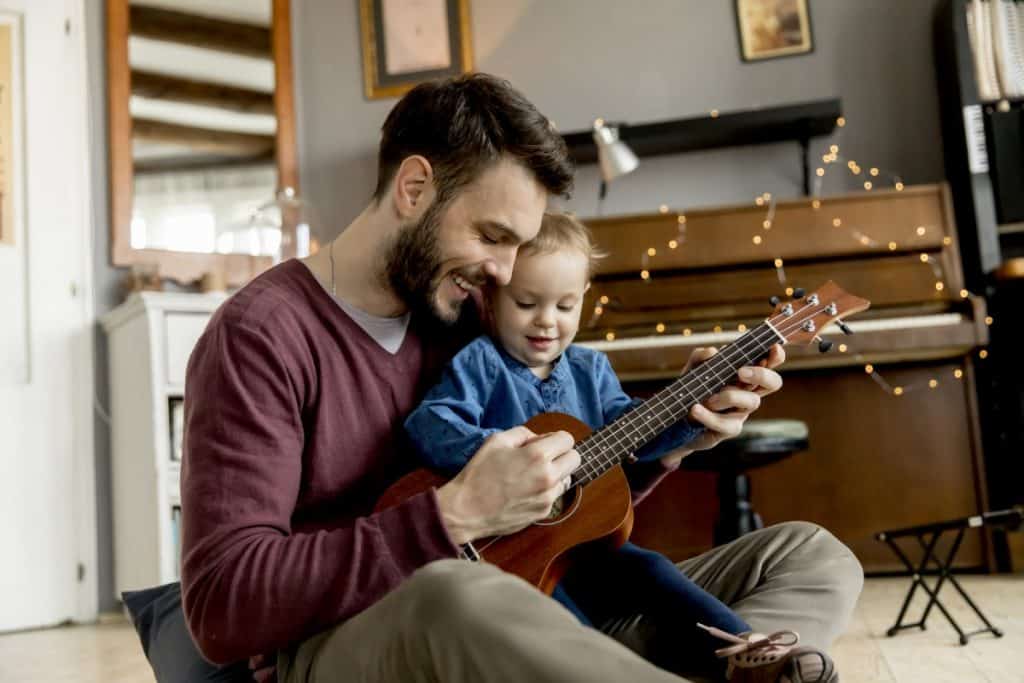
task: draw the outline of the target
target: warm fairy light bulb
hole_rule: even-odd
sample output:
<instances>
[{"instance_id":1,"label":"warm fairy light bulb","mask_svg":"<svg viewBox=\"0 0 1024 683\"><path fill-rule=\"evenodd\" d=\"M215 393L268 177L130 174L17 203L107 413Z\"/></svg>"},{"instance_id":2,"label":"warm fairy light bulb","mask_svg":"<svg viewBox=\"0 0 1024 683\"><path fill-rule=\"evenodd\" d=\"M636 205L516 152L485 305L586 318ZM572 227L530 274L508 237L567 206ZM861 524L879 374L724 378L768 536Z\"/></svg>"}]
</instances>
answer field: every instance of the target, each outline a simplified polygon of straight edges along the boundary
<instances>
[{"instance_id":1,"label":"warm fairy light bulb","mask_svg":"<svg viewBox=\"0 0 1024 683\"><path fill-rule=\"evenodd\" d=\"M895 183L895 189L898 191L903 191L904 187L904 183L898 181L898 182Z\"/></svg>"},{"instance_id":2,"label":"warm fairy light bulb","mask_svg":"<svg viewBox=\"0 0 1024 683\"><path fill-rule=\"evenodd\" d=\"M984 321L986 325L990 326L993 324L994 320L992 316L986 316L985 320Z\"/></svg>"},{"instance_id":3,"label":"warm fairy light bulb","mask_svg":"<svg viewBox=\"0 0 1024 683\"><path fill-rule=\"evenodd\" d=\"M599 300L601 304L605 304L609 303L609 297L606 295L602 295Z\"/></svg>"},{"instance_id":4,"label":"warm fairy light bulb","mask_svg":"<svg viewBox=\"0 0 1024 683\"><path fill-rule=\"evenodd\" d=\"M791 287L787 287L785 290L786 295L788 296L792 296L795 290Z\"/></svg>"},{"instance_id":5,"label":"warm fairy light bulb","mask_svg":"<svg viewBox=\"0 0 1024 683\"><path fill-rule=\"evenodd\" d=\"M832 223L834 227L840 227L842 222L840 218L836 217L837 218L833 218Z\"/></svg>"},{"instance_id":6,"label":"warm fairy light bulb","mask_svg":"<svg viewBox=\"0 0 1024 683\"><path fill-rule=\"evenodd\" d=\"M938 381L936 379L933 379L929 380L929 386L931 389L935 389L938 385Z\"/></svg>"},{"instance_id":7,"label":"warm fairy light bulb","mask_svg":"<svg viewBox=\"0 0 1024 683\"><path fill-rule=\"evenodd\" d=\"M923 236L926 232L926 228L923 226L918 226L916 230L916 234L919 236Z\"/></svg>"},{"instance_id":8,"label":"warm fairy light bulb","mask_svg":"<svg viewBox=\"0 0 1024 683\"><path fill-rule=\"evenodd\" d=\"M892 241L888 243L888 247L890 251L895 251L897 248L897 243L893 241Z\"/></svg>"},{"instance_id":9,"label":"warm fairy light bulb","mask_svg":"<svg viewBox=\"0 0 1024 683\"><path fill-rule=\"evenodd\" d=\"M762 239L760 235L755 235L752 239L752 241L755 245L759 245L762 243Z\"/></svg>"},{"instance_id":10,"label":"warm fairy light bulb","mask_svg":"<svg viewBox=\"0 0 1024 683\"><path fill-rule=\"evenodd\" d=\"M678 241L673 239L668 242L668 245L670 249L676 249L678 246Z\"/></svg>"},{"instance_id":11,"label":"warm fairy light bulb","mask_svg":"<svg viewBox=\"0 0 1024 683\"><path fill-rule=\"evenodd\" d=\"M942 242L944 246L950 246L952 242L952 238L948 236L947 236L943 238ZM924 233L920 233L918 234L922 234Z\"/></svg>"},{"instance_id":12,"label":"warm fairy light bulb","mask_svg":"<svg viewBox=\"0 0 1024 683\"><path fill-rule=\"evenodd\" d=\"M839 150L839 146L834 144L832 144L829 149L831 154L837 154Z\"/></svg>"},{"instance_id":13,"label":"warm fairy light bulb","mask_svg":"<svg viewBox=\"0 0 1024 683\"><path fill-rule=\"evenodd\" d=\"M935 283L935 289L938 291L943 291L944 289L944 283L940 281L939 281Z\"/></svg>"},{"instance_id":14,"label":"warm fairy light bulb","mask_svg":"<svg viewBox=\"0 0 1024 683\"><path fill-rule=\"evenodd\" d=\"M740 323L737 328L739 332L744 332L747 330L747 326L744 324Z\"/></svg>"},{"instance_id":15,"label":"warm fairy light bulb","mask_svg":"<svg viewBox=\"0 0 1024 683\"><path fill-rule=\"evenodd\" d=\"M659 334L664 332L666 328L664 324L659 322L656 326L656 330Z\"/></svg>"},{"instance_id":16,"label":"warm fairy light bulb","mask_svg":"<svg viewBox=\"0 0 1024 683\"><path fill-rule=\"evenodd\" d=\"M984 349L982 349L979 353L979 358L984 359L988 358L988 351Z\"/></svg>"},{"instance_id":17,"label":"warm fairy light bulb","mask_svg":"<svg viewBox=\"0 0 1024 683\"><path fill-rule=\"evenodd\" d=\"M779 258L774 259L774 264L775 268L782 268L783 264L783 259Z\"/></svg>"},{"instance_id":18,"label":"warm fairy light bulb","mask_svg":"<svg viewBox=\"0 0 1024 683\"><path fill-rule=\"evenodd\" d=\"M595 315L602 315L603 313L603 307L599 305L595 307L594 311Z\"/></svg>"},{"instance_id":19,"label":"warm fairy light bulb","mask_svg":"<svg viewBox=\"0 0 1024 683\"><path fill-rule=\"evenodd\" d=\"M821 206L821 201L817 199L813 199L811 205L814 210L819 210Z\"/></svg>"},{"instance_id":20,"label":"warm fairy light bulb","mask_svg":"<svg viewBox=\"0 0 1024 683\"><path fill-rule=\"evenodd\" d=\"M649 279L650 275L649 271L647 270L642 270L640 274L641 278L645 280Z\"/></svg>"},{"instance_id":21,"label":"warm fairy light bulb","mask_svg":"<svg viewBox=\"0 0 1024 683\"><path fill-rule=\"evenodd\" d=\"M871 167L869 170L869 174L874 177L879 175L879 169L875 167Z\"/></svg>"},{"instance_id":22,"label":"warm fairy light bulb","mask_svg":"<svg viewBox=\"0 0 1024 683\"><path fill-rule=\"evenodd\" d=\"M772 225L771 221L767 219L763 221L763 228L766 230L770 229Z\"/></svg>"},{"instance_id":23,"label":"warm fairy light bulb","mask_svg":"<svg viewBox=\"0 0 1024 683\"><path fill-rule=\"evenodd\" d=\"M871 241L869 237L865 236L862 236L859 240L861 244L865 246L869 246Z\"/></svg>"},{"instance_id":24,"label":"warm fairy light bulb","mask_svg":"<svg viewBox=\"0 0 1024 683\"><path fill-rule=\"evenodd\" d=\"M846 121L845 117L841 116L836 119L836 125L839 127L843 127L846 125Z\"/></svg>"},{"instance_id":25,"label":"warm fairy light bulb","mask_svg":"<svg viewBox=\"0 0 1024 683\"><path fill-rule=\"evenodd\" d=\"M659 213L664 214L668 213L669 209L668 205L663 204L659 206Z\"/></svg>"},{"instance_id":26,"label":"warm fairy light bulb","mask_svg":"<svg viewBox=\"0 0 1024 683\"><path fill-rule=\"evenodd\" d=\"M865 181L863 185L865 190L869 190L870 191L872 189L873 185L871 181Z\"/></svg>"},{"instance_id":27,"label":"warm fairy light bulb","mask_svg":"<svg viewBox=\"0 0 1024 683\"><path fill-rule=\"evenodd\" d=\"M678 215L677 220L678 224L685 224L687 219L685 215Z\"/></svg>"},{"instance_id":28,"label":"warm fairy light bulb","mask_svg":"<svg viewBox=\"0 0 1024 683\"><path fill-rule=\"evenodd\" d=\"M962 379L963 375L963 371L960 369L956 369L953 374L956 379Z\"/></svg>"},{"instance_id":29,"label":"warm fairy light bulb","mask_svg":"<svg viewBox=\"0 0 1024 683\"><path fill-rule=\"evenodd\" d=\"M846 344L842 343L843 344L840 344L838 348L841 353L843 353L847 352L848 348Z\"/></svg>"},{"instance_id":30,"label":"warm fairy light bulb","mask_svg":"<svg viewBox=\"0 0 1024 683\"><path fill-rule=\"evenodd\" d=\"M693 331L689 328L685 328L683 331L683 335L686 336L691 336Z\"/></svg>"},{"instance_id":31,"label":"warm fairy light bulb","mask_svg":"<svg viewBox=\"0 0 1024 683\"><path fill-rule=\"evenodd\" d=\"M758 196L755 200L755 204L758 206L763 206L765 200L760 196Z\"/></svg>"},{"instance_id":32,"label":"warm fairy light bulb","mask_svg":"<svg viewBox=\"0 0 1024 683\"><path fill-rule=\"evenodd\" d=\"M849 160L847 164L848 167L851 171L855 169L857 166L856 162L853 160Z\"/></svg>"},{"instance_id":33,"label":"warm fairy light bulb","mask_svg":"<svg viewBox=\"0 0 1024 683\"><path fill-rule=\"evenodd\" d=\"M712 109L710 112L710 116L713 118L717 118L719 115L719 111L716 109Z\"/></svg>"},{"instance_id":34,"label":"warm fairy light bulb","mask_svg":"<svg viewBox=\"0 0 1024 683\"><path fill-rule=\"evenodd\" d=\"M820 177L824 176L825 172L824 168L818 167L816 170L816 175Z\"/></svg>"},{"instance_id":35,"label":"warm fairy light bulb","mask_svg":"<svg viewBox=\"0 0 1024 683\"><path fill-rule=\"evenodd\" d=\"M893 393L895 396L899 396L903 395L904 391L902 387L898 386L893 388Z\"/></svg>"},{"instance_id":36,"label":"warm fairy light bulb","mask_svg":"<svg viewBox=\"0 0 1024 683\"><path fill-rule=\"evenodd\" d=\"M965 299L968 298L969 294L968 290L964 289L961 289L959 293L960 297Z\"/></svg>"},{"instance_id":37,"label":"warm fairy light bulb","mask_svg":"<svg viewBox=\"0 0 1024 683\"><path fill-rule=\"evenodd\" d=\"M647 251L648 256L652 256L652 257L656 255L657 251L654 247L650 247Z\"/></svg>"},{"instance_id":38,"label":"warm fairy light bulb","mask_svg":"<svg viewBox=\"0 0 1024 683\"><path fill-rule=\"evenodd\" d=\"M926 263L929 261L929 257L927 253L921 253L919 257L921 261L921 262Z\"/></svg>"},{"instance_id":39,"label":"warm fairy light bulb","mask_svg":"<svg viewBox=\"0 0 1024 683\"><path fill-rule=\"evenodd\" d=\"M713 329L714 333L718 333L722 332L722 327L719 325L715 325Z\"/></svg>"},{"instance_id":40,"label":"warm fairy light bulb","mask_svg":"<svg viewBox=\"0 0 1024 683\"><path fill-rule=\"evenodd\" d=\"M869 364L865 365L864 369L867 374L872 374L874 371L873 365Z\"/></svg>"},{"instance_id":41,"label":"warm fairy light bulb","mask_svg":"<svg viewBox=\"0 0 1024 683\"><path fill-rule=\"evenodd\" d=\"M607 341L613 341L615 338L615 333L611 331L610 331L606 333L605 337Z\"/></svg>"}]
</instances>

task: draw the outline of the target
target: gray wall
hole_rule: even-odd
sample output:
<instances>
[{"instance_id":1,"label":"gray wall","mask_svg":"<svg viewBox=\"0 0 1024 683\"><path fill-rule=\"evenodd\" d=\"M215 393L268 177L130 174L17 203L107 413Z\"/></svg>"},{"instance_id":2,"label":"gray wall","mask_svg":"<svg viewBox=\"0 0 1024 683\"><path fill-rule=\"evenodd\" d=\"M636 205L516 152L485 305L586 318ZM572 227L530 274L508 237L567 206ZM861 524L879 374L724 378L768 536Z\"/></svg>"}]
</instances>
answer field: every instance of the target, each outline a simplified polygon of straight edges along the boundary
<instances>
[{"instance_id":1,"label":"gray wall","mask_svg":"<svg viewBox=\"0 0 1024 683\"><path fill-rule=\"evenodd\" d=\"M595 116L636 123L699 115L717 107L721 111L791 103L834 96L841 96L848 124L838 139L843 151L866 167L873 165L900 173L908 184L937 181L943 177L930 25L936 0L810 0L815 51L808 55L749 64L740 62L732 0L470 0L477 69L507 77L565 131L587 129ZM373 188L379 126L395 100L368 101L363 98L357 0L293 0L296 88L302 188L321 214L321 237L331 238L363 208ZM662 203L678 208L747 201L766 190L782 197L799 194L800 168L795 144L644 159L639 170L613 184L604 211L608 214L654 210ZM87 2L94 141L95 237L94 276L97 317L116 305L118 271L109 266L109 257L103 2ZM96 419L97 514L100 534L99 585L101 609L113 608L109 431L101 416ZM584 216L594 214L598 180L593 166L580 168L572 208ZM95 371L98 403L108 405L106 342L97 326ZM853 187L830 179L825 193Z\"/></svg>"},{"instance_id":2,"label":"gray wall","mask_svg":"<svg viewBox=\"0 0 1024 683\"><path fill-rule=\"evenodd\" d=\"M808 55L746 64L740 60L732 0L470 0L476 68L508 78L565 131L587 130L595 117L638 123L761 106L779 105L835 96L841 97L848 124L836 138L845 154L862 164L898 172L908 183L935 182L943 177L936 90L931 47L931 17L938 0L811 0L814 52ZM302 189L319 210L324 236L331 237L362 209L373 187L375 150L380 124L395 100L364 100L356 0L302 0L293 6ZM784 197L800 194L799 157L795 143L644 159L639 169L610 187L605 214L655 210L662 203L678 208L748 201L765 190ZM598 180L594 166L581 167L571 208L584 216L595 215ZM837 175L825 184L825 194L855 187ZM831 140L820 140L824 152Z\"/></svg>"}]
</instances>

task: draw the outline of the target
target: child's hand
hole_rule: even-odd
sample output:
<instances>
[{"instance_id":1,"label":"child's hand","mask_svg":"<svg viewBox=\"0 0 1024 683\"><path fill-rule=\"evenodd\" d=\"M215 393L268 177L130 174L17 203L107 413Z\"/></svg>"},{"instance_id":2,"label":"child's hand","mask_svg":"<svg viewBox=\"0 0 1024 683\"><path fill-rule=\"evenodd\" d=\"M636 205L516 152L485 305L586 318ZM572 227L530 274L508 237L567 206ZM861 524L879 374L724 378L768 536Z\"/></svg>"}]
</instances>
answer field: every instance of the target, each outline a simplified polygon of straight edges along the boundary
<instances>
[{"instance_id":1,"label":"child's hand","mask_svg":"<svg viewBox=\"0 0 1024 683\"><path fill-rule=\"evenodd\" d=\"M744 367L739 370L740 383L736 385L728 385L702 403L694 406L689 413L690 419L705 426L705 432L685 447L672 452L660 459L666 466L674 468L685 456L696 451L709 449L726 439L735 437L739 434L747 418L758 409L762 397L775 392L782 387L782 377L772 369L779 366L785 359L785 354L781 346L775 345L771 348L768 358L759 365ZM684 373L717 353L717 348L696 348L684 369Z\"/></svg>"}]
</instances>

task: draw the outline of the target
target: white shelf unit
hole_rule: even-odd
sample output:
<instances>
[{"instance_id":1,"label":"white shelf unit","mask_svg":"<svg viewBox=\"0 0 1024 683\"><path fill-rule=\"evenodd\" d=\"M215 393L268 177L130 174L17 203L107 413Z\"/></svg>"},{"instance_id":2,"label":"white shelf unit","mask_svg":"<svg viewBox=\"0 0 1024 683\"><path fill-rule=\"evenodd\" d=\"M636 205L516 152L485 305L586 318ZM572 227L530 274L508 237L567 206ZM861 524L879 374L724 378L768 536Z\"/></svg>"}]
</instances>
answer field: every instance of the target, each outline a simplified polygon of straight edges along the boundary
<instances>
[{"instance_id":1,"label":"white shelf unit","mask_svg":"<svg viewBox=\"0 0 1024 683\"><path fill-rule=\"evenodd\" d=\"M112 480L116 597L123 591L149 587L177 580L180 573L178 552L180 508L180 462L172 457L171 403L184 397L185 372L189 356L213 312L227 298L223 295L152 292L134 293L123 303L100 320L108 336L112 458Z\"/></svg>"}]
</instances>

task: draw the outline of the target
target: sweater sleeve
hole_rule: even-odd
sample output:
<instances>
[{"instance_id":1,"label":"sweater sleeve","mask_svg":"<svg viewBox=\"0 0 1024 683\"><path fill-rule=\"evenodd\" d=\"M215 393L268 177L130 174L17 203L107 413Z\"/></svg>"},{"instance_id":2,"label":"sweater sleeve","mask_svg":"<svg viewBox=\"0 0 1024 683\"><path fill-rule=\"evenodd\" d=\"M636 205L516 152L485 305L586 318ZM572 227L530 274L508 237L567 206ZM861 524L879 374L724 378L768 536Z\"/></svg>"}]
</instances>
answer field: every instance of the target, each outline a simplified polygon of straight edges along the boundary
<instances>
[{"instance_id":1,"label":"sweater sleeve","mask_svg":"<svg viewBox=\"0 0 1024 683\"><path fill-rule=\"evenodd\" d=\"M305 391L299 371L265 333L216 319L195 347L187 370L185 451L182 476L183 539L183 604L189 630L203 655L212 662L225 663L281 648L308 637L365 609L399 584L417 568L436 559L458 554L443 525L434 490L417 495L393 508L357 519L342 527L307 533L292 532L291 521L300 488L304 437L301 408Z\"/></svg>"},{"instance_id":2,"label":"sweater sleeve","mask_svg":"<svg viewBox=\"0 0 1024 683\"><path fill-rule=\"evenodd\" d=\"M410 414L405 423L405 430L416 451L426 466L448 474L454 474L464 467L481 446L487 437L503 429L484 427L482 423L487 404L491 397L496 375L496 360L488 352L488 344L478 341L471 344L458 353L445 369L441 379L427 394L419 406Z\"/></svg>"}]
</instances>

